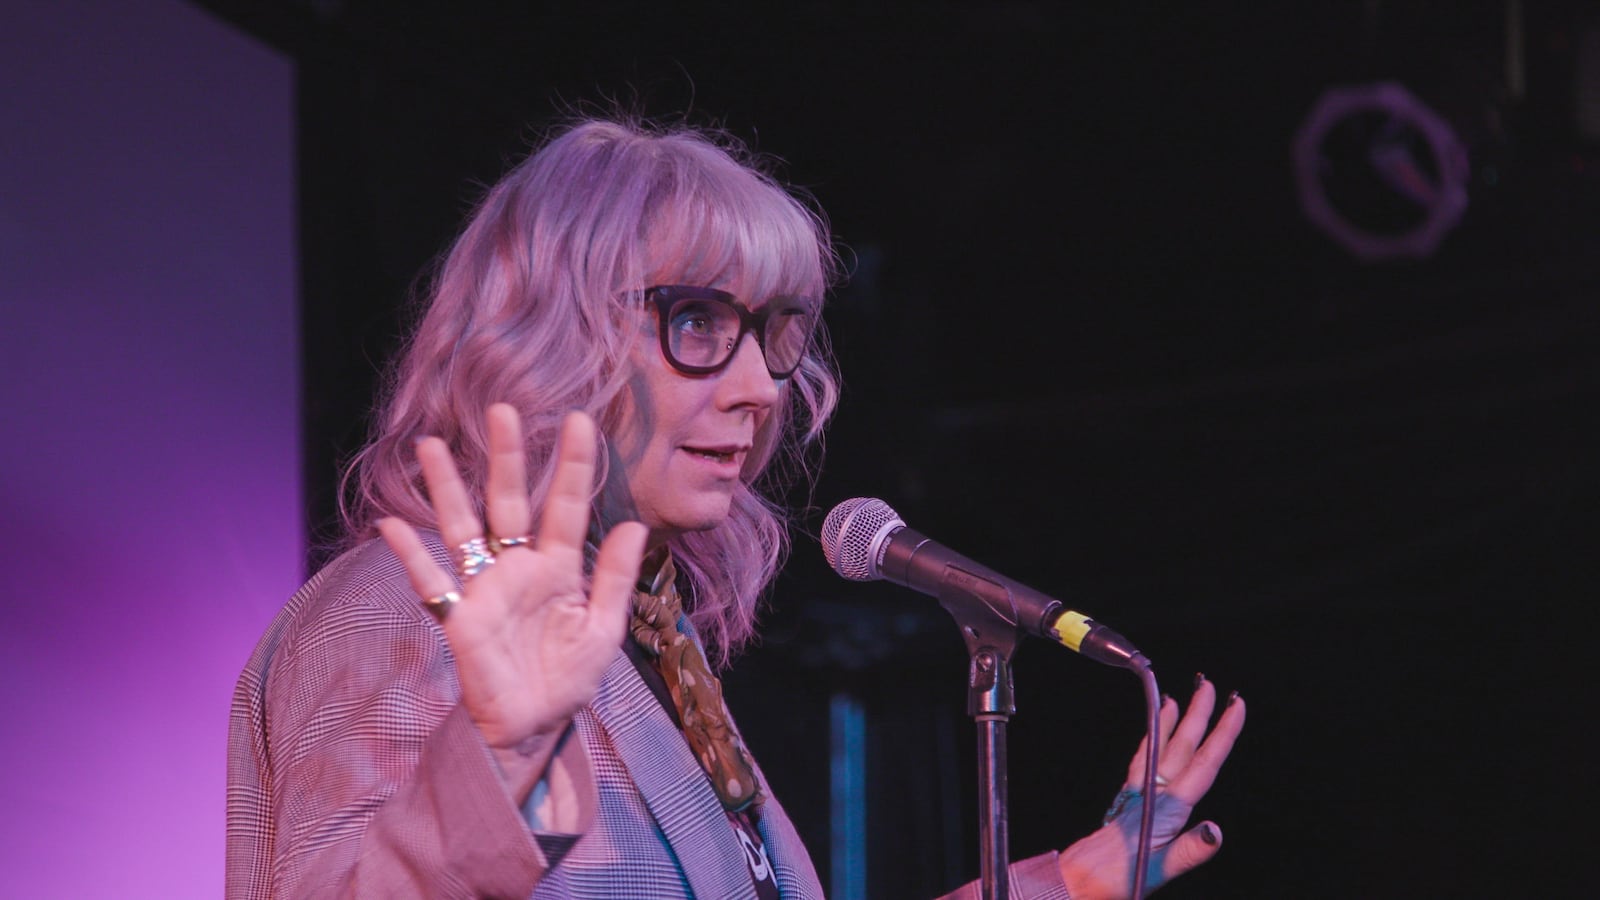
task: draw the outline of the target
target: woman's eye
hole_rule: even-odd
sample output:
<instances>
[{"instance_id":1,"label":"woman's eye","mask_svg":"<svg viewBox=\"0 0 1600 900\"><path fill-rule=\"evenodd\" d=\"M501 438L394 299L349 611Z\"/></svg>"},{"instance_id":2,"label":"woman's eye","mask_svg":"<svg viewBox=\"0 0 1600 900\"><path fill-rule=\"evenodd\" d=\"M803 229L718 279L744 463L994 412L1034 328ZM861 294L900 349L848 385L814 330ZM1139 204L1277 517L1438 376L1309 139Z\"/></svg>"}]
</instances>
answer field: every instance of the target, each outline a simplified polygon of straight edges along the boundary
<instances>
[{"instance_id":1,"label":"woman's eye","mask_svg":"<svg viewBox=\"0 0 1600 900\"><path fill-rule=\"evenodd\" d=\"M712 311L701 305L693 305L675 311L671 320L671 326L674 332L683 337L708 338L716 334L719 327L717 318Z\"/></svg>"},{"instance_id":2,"label":"woman's eye","mask_svg":"<svg viewBox=\"0 0 1600 900\"><path fill-rule=\"evenodd\" d=\"M675 320L675 327L680 333L697 336L708 336L712 333L713 325L710 317L703 315L682 315Z\"/></svg>"}]
</instances>

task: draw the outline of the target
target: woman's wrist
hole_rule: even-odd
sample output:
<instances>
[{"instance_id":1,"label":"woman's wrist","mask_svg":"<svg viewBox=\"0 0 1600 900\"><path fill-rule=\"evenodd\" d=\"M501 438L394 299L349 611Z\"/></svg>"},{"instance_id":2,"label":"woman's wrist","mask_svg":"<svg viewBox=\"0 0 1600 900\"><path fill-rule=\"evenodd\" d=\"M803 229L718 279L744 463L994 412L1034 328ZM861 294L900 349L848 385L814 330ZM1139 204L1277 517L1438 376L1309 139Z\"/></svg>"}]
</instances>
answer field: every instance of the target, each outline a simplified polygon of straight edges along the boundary
<instances>
[{"instance_id":1,"label":"woman's wrist","mask_svg":"<svg viewBox=\"0 0 1600 900\"><path fill-rule=\"evenodd\" d=\"M536 733L510 746L489 746L503 785L513 802L520 807L547 770L560 737L567 730L564 726L553 731Z\"/></svg>"}]
</instances>

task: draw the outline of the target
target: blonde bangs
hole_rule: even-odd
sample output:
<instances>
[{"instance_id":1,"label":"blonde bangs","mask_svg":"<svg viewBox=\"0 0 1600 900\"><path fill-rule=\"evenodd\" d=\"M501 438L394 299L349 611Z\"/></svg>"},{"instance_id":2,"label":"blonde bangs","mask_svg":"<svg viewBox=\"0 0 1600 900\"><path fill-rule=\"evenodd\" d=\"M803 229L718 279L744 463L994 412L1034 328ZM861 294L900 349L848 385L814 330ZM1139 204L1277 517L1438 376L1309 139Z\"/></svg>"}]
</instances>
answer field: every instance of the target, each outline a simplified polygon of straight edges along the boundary
<instances>
[{"instance_id":1,"label":"blonde bangs","mask_svg":"<svg viewBox=\"0 0 1600 900\"><path fill-rule=\"evenodd\" d=\"M676 160L654 207L645 215L647 257L644 280L653 284L672 283L714 286L731 291L745 304L755 306L774 296L806 297L819 307L832 273L832 260L826 257L826 227L821 218L776 184L720 153L707 155L705 144L685 142L680 148L687 158Z\"/></svg>"}]
</instances>

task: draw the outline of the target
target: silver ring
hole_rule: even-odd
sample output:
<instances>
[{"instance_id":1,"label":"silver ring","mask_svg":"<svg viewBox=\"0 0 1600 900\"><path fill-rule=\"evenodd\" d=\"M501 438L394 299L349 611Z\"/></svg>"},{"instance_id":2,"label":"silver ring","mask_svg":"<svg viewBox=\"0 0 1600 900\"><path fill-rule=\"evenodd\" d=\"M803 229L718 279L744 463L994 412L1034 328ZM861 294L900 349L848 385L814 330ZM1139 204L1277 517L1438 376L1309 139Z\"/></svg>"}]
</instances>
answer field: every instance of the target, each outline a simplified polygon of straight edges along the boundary
<instances>
[{"instance_id":1,"label":"silver ring","mask_svg":"<svg viewBox=\"0 0 1600 900\"><path fill-rule=\"evenodd\" d=\"M1168 786L1171 781L1161 774L1157 773L1155 777L1155 785L1159 788Z\"/></svg>"},{"instance_id":2,"label":"silver ring","mask_svg":"<svg viewBox=\"0 0 1600 900\"><path fill-rule=\"evenodd\" d=\"M480 537L475 537L457 547L460 560L460 572L463 578L472 578L494 564L494 554L487 539Z\"/></svg>"},{"instance_id":3,"label":"silver ring","mask_svg":"<svg viewBox=\"0 0 1600 900\"><path fill-rule=\"evenodd\" d=\"M525 534L520 536L504 538L493 536L489 537L487 542L488 550L492 556L512 547L527 546L532 545L534 538L530 535Z\"/></svg>"},{"instance_id":4,"label":"silver ring","mask_svg":"<svg viewBox=\"0 0 1600 900\"><path fill-rule=\"evenodd\" d=\"M448 591L441 594L425 598L422 602L425 608L441 623L445 620L453 608L463 598L458 591Z\"/></svg>"}]
</instances>

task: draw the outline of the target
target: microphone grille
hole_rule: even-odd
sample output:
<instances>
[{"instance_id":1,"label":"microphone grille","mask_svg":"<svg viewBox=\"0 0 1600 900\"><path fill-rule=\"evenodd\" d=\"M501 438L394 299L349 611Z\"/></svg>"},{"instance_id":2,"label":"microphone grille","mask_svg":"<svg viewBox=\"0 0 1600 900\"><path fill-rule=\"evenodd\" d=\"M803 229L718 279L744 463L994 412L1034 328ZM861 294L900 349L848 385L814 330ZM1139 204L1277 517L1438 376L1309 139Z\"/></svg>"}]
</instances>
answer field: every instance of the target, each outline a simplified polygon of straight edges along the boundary
<instances>
[{"instance_id":1,"label":"microphone grille","mask_svg":"<svg viewBox=\"0 0 1600 900\"><path fill-rule=\"evenodd\" d=\"M839 503L827 516L822 528L821 541L826 559L835 571L847 580L862 581L876 580L882 577L878 564L884 537L905 524L888 504L876 498L852 498Z\"/></svg>"}]
</instances>

